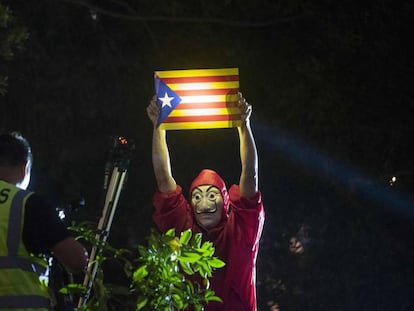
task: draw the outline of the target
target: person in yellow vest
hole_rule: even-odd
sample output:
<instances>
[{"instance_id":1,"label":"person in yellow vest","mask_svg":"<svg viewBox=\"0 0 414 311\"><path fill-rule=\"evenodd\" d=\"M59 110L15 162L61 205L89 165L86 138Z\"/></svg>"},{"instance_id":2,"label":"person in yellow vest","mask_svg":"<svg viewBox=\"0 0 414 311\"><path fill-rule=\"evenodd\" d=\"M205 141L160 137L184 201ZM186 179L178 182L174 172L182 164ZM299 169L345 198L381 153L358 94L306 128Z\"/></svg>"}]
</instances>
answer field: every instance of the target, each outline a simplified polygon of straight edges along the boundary
<instances>
[{"instance_id":1,"label":"person in yellow vest","mask_svg":"<svg viewBox=\"0 0 414 311\"><path fill-rule=\"evenodd\" d=\"M87 253L83 245L74 239L59 218L54 208L38 194L26 190L29 184L32 164L31 148L27 140L19 134L13 133L0 135L0 310L27 311L50 310L50 303L46 286L41 283L36 272L32 254L51 254L72 273L81 273L87 265L88 258Z\"/></svg>"}]
</instances>

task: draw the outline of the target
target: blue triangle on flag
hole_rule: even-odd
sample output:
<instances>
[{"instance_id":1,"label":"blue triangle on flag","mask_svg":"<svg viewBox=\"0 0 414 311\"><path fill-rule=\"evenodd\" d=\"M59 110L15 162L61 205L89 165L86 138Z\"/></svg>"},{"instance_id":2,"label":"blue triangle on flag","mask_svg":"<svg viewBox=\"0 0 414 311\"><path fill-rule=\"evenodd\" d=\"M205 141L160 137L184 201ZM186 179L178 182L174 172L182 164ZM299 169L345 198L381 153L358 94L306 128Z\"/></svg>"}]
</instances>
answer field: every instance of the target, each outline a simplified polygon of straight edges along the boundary
<instances>
[{"instance_id":1,"label":"blue triangle on flag","mask_svg":"<svg viewBox=\"0 0 414 311\"><path fill-rule=\"evenodd\" d=\"M176 107L181 101L181 99L171 88L166 85L164 81L157 76L155 78L155 85L157 98L157 102L160 108L160 113L157 125L158 126L163 122Z\"/></svg>"}]
</instances>

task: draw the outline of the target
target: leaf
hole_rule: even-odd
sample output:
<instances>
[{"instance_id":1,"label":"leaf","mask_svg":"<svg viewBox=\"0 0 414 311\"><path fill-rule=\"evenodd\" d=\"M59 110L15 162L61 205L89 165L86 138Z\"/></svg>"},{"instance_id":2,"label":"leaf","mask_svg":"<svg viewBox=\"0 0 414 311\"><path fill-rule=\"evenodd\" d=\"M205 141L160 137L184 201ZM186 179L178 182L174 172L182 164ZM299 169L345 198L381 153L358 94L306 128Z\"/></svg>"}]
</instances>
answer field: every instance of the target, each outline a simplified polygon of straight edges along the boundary
<instances>
[{"instance_id":1,"label":"leaf","mask_svg":"<svg viewBox=\"0 0 414 311\"><path fill-rule=\"evenodd\" d=\"M177 258L181 261L192 263L198 262L201 258L201 256L199 254L190 252L185 252L187 253L182 253L182 255Z\"/></svg>"},{"instance_id":2,"label":"leaf","mask_svg":"<svg viewBox=\"0 0 414 311\"><path fill-rule=\"evenodd\" d=\"M217 296L214 295L214 296L205 297L205 299L208 303L210 301L223 302L221 298Z\"/></svg>"},{"instance_id":3,"label":"leaf","mask_svg":"<svg viewBox=\"0 0 414 311\"><path fill-rule=\"evenodd\" d=\"M148 299L142 296L141 296L139 297L138 297L136 306L136 310L142 310L146 305L148 301Z\"/></svg>"},{"instance_id":4,"label":"leaf","mask_svg":"<svg viewBox=\"0 0 414 311\"><path fill-rule=\"evenodd\" d=\"M212 243L207 241L206 243L205 241L201 247L200 251L202 252L204 256L209 257L213 255L215 250L215 249Z\"/></svg>"},{"instance_id":5,"label":"leaf","mask_svg":"<svg viewBox=\"0 0 414 311\"><path fill-rule=\"evenodd\" d=\"M182 309L183 305L184 304L183 299L180 295L176 294L173 294L172 297L174 302L179 310Z\"/></svg>"},{"instance_id":6,"label":"leaf","mask_svg":"<svg viewBox=\"0 0 414 311\"><path fill-rule=\"evenodd\" d=\"M221 260L216 257L214 257L208 261L208 263L211 267L216 268L221 268L225 266L225 262Z\"/></svg>"},{"instance_id":7,"label":"leaf","mask_svg":"<svg viewBox=\"0 0 414 311\"><path fill-rule=\"evenodd\" d=\"M183 261L179 261L182 268L186 274L190 275L194 274L194 272L189 262Z\"/></svg>"},{"instance_id":8,"label":"leaf","mask_svg":"<svg viewBox=\"0 0 414 311\"><path fill-rule=\"evenodd\" d=\"M180 238L180 242L183 244L187 245L190 240L192 236L192 232L191 229L189 229L187 230L182 232Z\"/></svg>"},{"instance_id":9,"label":"leaf","mask_svg":"<svg viewBox=\"0 0 414 311\"><path fill-rule=\"evenodd\" d=\"M201 246L202 239L202 235L201 233L197 233L194 237L192 245L193 247L200 248Z\"/></svg>"},{"instance_id":10,"label":"leaf","mask_svg":"<svg viewBox=\"0 0 414 311\"><path fill-rule=\"evenodd\" d=\"M212 270L207 263L203 262L204 261L199 261L198 264L200 268L199 271L200 274L203 278L210 277L212 276L211 271Z\"/></svg>"},{"instance_id":11,"label":"leaf","mask_svg":"<svg viewBox=\"0 0 414 311\"><path fill-rule=\"evenodd\" d=\"M148 252L146 248L140 245L138 247L139 254L144 257L148 256Z\"/></svg>"},{"instance_id":12,"label":"leaf","mask_svg":"<svg viewBox=\"0 0 414 311\"><path fill-rule=\"evenodd\" d=\"M194 286L192 282L188 280L186 280L185 283L186 293L188 296L192 296L194 293Z\"/></svg>"},{"instance_id":13,"label":"leaf","mask_svg":"<svg viewBox=\"0 0 414 311\"><path fill-rule=\"evenodd\" d=\"M172 228L170 229L163 235L171 237L175 237L175 228Z\"/></svg>"},{"instance_id":14,"label":"leaf","mask_svg":"<svg viewBox=\"0 0 414 311\"><path fill-rule=\"evenodd\" d=\"M68 284L64 287L59 290L59 293L66 295L71 294L77 293L81 293L85 290L85 286L81 284L73 283L69 283L71 284Z\"/></svg>"},{"instance_id":15,"label":"leaf","mask_svg":"<svg viewBox=\"0 0 414 311\"><path fill-rule=\"evenodd\" d=\"M201 304L197 303L194 305L194 310L197 311L202 311L203 310L203 306Z\"/></svg>"},{"instance_id":16,"label":"leaf","mask_svg":"<svg viewBox=\"0 0 414 311\"><path fill-rule=\"evenodd\" d=\"M148 275L147 266L148 265L144 265L140 267L133 273L133 280L136 284L137 283L141 281Z\"/></svg>"}]
</instances>

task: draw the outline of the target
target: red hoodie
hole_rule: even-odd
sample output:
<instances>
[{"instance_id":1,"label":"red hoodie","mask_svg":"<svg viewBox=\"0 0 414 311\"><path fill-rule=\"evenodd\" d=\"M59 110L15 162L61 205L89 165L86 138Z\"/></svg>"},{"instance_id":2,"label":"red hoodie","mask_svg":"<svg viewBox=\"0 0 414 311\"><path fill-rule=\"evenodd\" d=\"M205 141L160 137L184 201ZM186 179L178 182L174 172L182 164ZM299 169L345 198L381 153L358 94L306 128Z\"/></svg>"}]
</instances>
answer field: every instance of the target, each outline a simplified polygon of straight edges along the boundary
<instances>
[{"instance_id":1,"label":"red hoodie","mask_svg":"<svg viewBox=\"0 0 414 311\"><path fill-rule=\"evenodd\" d=\"M175 192L169 193L155 192L154 197L154 204L155 210L153 218L159 229L164 232L171 228L175 228L177 233L191 228L193 232L203 232L203 240L213 241L215 249L215 255L225 262L226 266L215 271L210 281L211 287L224 303L211 302L205 306L205 311L223 310L230 311L257 311L256 305L255 274L256 260L260 238L264 221L264 211L260 191L253 198L244 198L240 196L239 187L235 185L231 186L228 195L228 203L226 207L226 197L227 192L221 178L217 175L219 179L209 179L209 184L215 185L221 190L225 204L224 210L230 209L229 215L223 214L222 221L214 228L208 231L203 230L194 220L191 207L182 193L182 189L178 184ZM191 190L198 185L205 184L197 177L191 186Z\"/></svg>"}]
</instances>

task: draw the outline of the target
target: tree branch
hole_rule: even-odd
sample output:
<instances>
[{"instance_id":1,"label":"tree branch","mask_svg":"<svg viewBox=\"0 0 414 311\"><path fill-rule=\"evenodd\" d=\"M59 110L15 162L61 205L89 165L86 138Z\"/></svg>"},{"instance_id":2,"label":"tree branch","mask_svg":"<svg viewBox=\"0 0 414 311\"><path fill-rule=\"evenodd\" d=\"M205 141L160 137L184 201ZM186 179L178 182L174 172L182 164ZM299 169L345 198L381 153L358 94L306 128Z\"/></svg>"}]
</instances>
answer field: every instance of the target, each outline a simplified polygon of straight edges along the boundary
<instances>
[{"instance_id":1,"label":"tree branch","mask_svg":"<svg viewBox=\"0 0 414 311\"><path fill-rule=\"evenodd\" d=\"M266 27L278 24L288 23L306 18L310 16L310 14L302 14L290 17L276 18L268 20L255 22L248 22L233 20L217 18L188 17L186 16L179 17L163 16L142 16L125 14L111 11L83 0L62 0L60 1L65 2L86 7L90 10L101 14L107 16L120 19L134 21L159 22L189 23L202 23L236 27L255 28Z\"/></svg>"}]
</instances>

